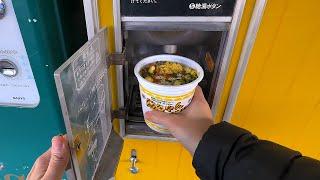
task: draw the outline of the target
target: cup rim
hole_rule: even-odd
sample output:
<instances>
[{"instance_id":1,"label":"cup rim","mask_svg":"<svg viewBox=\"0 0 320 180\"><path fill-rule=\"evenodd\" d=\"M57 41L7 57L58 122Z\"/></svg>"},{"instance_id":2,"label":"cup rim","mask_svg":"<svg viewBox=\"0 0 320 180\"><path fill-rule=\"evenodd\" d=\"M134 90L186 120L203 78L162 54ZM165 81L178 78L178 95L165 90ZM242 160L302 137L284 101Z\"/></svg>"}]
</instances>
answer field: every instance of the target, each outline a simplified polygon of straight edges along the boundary
<instances>
[{"instance_id":1,"label":"cup rim","mask_svg":"<svg viewBox=\"0 0 320 180\"><path fill-rule=\"evenodd\" d=\"M192 84L197 84L202 80L204 76L204 72L202 67L195 61L186 57L176 55L164 54L160 54L158 55L149 56L145 58L144 58L137 63L134 69L134 73L138 80L150 86L152 86L156 88L168 88L168 87L176 89L179 88L186 88L190 86ZM145 63L147 61L154 58L155 60L154 62L159 61L161 61L162 58L164 60L162 61L178 62L187 66L190 66L178 60L187 61L191 63L198 67L189 67L196 69L198 72L198 78L193 81L186 84L173 86L174 85L162 85L150 82L144 79L139 73L142 67L144 67L144 65L142 66L141 64ZM160 60L156 60L157 57ZM149 64L153 62L147 62ZM141 66L139 69L137 68L140 66Z\"/></svg>"}]
</instances>

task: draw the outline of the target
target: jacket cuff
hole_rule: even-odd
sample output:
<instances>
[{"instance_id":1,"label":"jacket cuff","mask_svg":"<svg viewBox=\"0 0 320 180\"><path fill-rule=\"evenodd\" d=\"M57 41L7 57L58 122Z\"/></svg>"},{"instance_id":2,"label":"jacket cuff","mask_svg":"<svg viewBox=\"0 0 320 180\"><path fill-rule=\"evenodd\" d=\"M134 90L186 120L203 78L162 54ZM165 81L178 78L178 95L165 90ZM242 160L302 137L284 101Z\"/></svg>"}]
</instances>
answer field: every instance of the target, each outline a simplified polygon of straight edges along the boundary
<instances>
[{"instance_id":1,"label":"jacket cuff","mask_svg":"<svg viewBox=\"0 0 320 180\"><path fill-rule=\"evenodd\" d=\"M194 155L192 164L196 171L196 174L202 179L220 179L223 169L224 164L227 160L234 144L236 143L239 138L247 134L251 134L250 132L241 128L232 125L226 122L223 122L218 124L211 126L205 134L204 134L197 147Z\"/></svg>"}]
</instances>

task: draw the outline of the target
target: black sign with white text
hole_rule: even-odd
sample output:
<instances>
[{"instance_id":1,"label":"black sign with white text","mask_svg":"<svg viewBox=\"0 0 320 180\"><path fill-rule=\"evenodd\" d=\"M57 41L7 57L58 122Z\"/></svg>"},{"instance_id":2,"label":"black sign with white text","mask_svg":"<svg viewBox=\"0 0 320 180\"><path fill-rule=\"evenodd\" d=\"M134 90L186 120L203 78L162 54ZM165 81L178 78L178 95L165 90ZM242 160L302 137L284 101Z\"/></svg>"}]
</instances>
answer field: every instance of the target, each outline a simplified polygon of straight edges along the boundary
<instances>
[{"instance_id":1,"label":"black sign with white text","mask_svg":"<svg viewBox=\"0 0 320 180\"><path fill-rule=\"evenodd\" d=\"M121 0L121 12L122 16L181 16L232 16L236 0Z\"/></svg>"}]
</instances>

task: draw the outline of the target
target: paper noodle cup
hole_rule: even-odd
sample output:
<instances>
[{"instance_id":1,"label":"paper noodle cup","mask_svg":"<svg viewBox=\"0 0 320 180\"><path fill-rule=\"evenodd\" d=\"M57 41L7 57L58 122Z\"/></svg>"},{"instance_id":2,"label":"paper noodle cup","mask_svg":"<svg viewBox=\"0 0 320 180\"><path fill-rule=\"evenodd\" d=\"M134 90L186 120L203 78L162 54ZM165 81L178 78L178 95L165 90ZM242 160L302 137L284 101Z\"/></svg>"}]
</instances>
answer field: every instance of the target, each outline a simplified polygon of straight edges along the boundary
<instances>
[{"instance_id":1,"label":"paper noodle cup","mask_svg":"<svg viewBox=\"0 0 320 180\"><path fill-rule=\"evenodd\" d=\"M144 114L149 111L156 110L168 113L178 113L184 110L190 103L193 97L196 88L198 84L203 78L204 74L203 70L199 64L192 60L181 56L171 55L155 55L143 59L137 63L134 69L135 76L136 76L139 82L142 108ZM190 83L176 86L165 85L161 85L150 82L144 79L139 73L142 68L147 65L158 61L167 61L180 63L196 70L198 74L198 78L191 82ZM169 134L169 130L165 127L161 125L157 124L145 119L146 124L152 129L160 133Z\"/></svg>"}]
</instances>

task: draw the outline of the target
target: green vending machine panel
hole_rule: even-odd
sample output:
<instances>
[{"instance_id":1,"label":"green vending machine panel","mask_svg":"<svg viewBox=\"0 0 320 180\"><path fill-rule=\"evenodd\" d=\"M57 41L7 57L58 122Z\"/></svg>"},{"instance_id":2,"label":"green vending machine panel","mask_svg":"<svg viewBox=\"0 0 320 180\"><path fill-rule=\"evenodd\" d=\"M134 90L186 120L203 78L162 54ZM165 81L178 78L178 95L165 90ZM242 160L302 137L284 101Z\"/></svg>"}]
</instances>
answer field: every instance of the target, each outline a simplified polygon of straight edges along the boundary
<instances>
[{"instance_id":1,"label":"green vending machine panel","mask_svg":"<svg viewBox=\"0 0 320 180\"><path fill-rule=\"evenodd\" d=\"M67 59L88 40L85 18L82 0L0 0L0 179L25 179L33 164L37 157L50 147L52 136L63 133L66 133L61 112L60 105L54 81L54 71Z\"/></svg>"}]
</instances>

